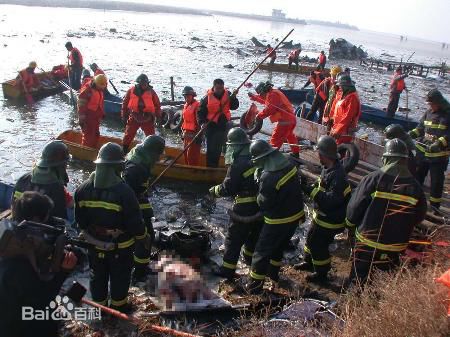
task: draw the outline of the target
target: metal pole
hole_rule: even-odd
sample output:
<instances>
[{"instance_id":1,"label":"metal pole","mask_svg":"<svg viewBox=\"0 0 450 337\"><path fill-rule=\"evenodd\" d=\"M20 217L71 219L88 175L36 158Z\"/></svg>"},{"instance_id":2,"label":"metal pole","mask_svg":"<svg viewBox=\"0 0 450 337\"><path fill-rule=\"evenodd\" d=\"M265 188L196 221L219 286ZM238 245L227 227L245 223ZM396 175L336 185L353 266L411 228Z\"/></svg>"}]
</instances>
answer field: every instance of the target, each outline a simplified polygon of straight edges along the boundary
<instances>
[{"instance_id":1,"label":"metal pole","mask_svg":"<svg viewBox=\"0 0 450 337\"><path fill-rule=\"evenodd\" d=\"M171 100L174 101L174 85L173 76L170 77L171 94Z\"/></svg>"}]
</instances>

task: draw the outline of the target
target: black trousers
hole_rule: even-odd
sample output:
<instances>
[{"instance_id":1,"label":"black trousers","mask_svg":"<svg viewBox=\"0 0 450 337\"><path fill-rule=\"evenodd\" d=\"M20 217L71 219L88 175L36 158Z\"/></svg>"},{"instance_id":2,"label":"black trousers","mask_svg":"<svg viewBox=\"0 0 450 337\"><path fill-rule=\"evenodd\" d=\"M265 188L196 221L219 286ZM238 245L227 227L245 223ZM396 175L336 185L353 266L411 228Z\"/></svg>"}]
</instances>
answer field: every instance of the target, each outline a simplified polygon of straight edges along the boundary
<instances>
[{"instance_id":1,"label":"black trousers","mask_svg":"<svg viewBox=\"0 0 450 337\"><path fill-rule=\"evenodd\" d=\"M239 258L242 247L244 246L243 251L244 257L248 260L252 259L255 249L263 224L262 222L248 224L232 221L231 220L225 240L225 251L223 259L223 265L224 271L229 270L231 274L235 271L237 262Z\"/></svg>"},{"instance_id":2,"label":"black trousers","mask_svg":"<svg viewBox=\"0 0 450 337\"><path fill-rule=\"evenodd\" d=\"M133 265L133 254L134 246L129 247L112 251L103 251L94 249L89 252L90 276L90 290L94 301L107 306L108 296L108 283L110 287L111 307L120 308L127 304L128 292L131 279L131 273Z\"/></svg>"},{"instance_id":3,"label":"black trousers","mask_svg":"<svg viewBox=\"0 0 450 337\"><path fill-rule=\"evenodd\" d=\"M316 112L319 111L318 123L321 124L322 119L326 103L326 101L321 98L317 93L314 97L311 108L307 115L307 119L312 121Z\"/></svg>"},{"instance_id":4,"label":"black trousers","mask_svg":"<svg viewBox=\"0 0 450 337\"><path fill-rule=\"evenodd\" d=\"M218 167L221 154L226 141L226 127L222 128L217 126L208 126L206 130L207 153L206 155L207 167Z\"/></svg>"},{"instance_id":5,"label":"black trousers","mask_svg":"<svg viewBox=\"0 0 450 337\"><path fill-rule=\"evenodd\" d=\"M265 223L262 228L253 256L250 276L253 281L263 281L266 275L270 277L273 281L278 281L283 254L296 230L297 229L299 221L283 224L269 224Z\"/></svg>"},{"instance_id":6,"label":"black trousers","mask_svg":"<svg viewBox=\"0 0 450 337\"><path fill-rule=\"evenodd\" d=\"M386 116L392 118L395 116L395 111L396 113L399 104L400 94L400 93L395 92L391 92L390 95L388 106L386 112Z\"/></svg>"},{"instance_id":7,"label":"black trousers","mask_svg":"<svg viewBox=\"0 0 450 337\"><path fill-rule=\"evenodd\" d=\"M141 273L145 273L148 265L150 261L151 251L151 247L146 248L144 242L138 242L135 244L134 259L135 271L135 275ZM148 234L151 236L153 242L155 235L151 219L154 215L154 213L151 205L148 201L144 202L140 201L140 206L143 217L144 222L146 226Z\"/></svg>"},{"instance_id":8,"label":"black trousers","mask_svg":"<svg viewBox=\"0 0 450 337\"><path fill-rule=\"evenodd\" d=\"M442 200L442 194L444 185L445 177L445 173L447 169L448 163L448 158L438 161L431 161L425 158L422 154L418 153L416 156L416 161L417 165L416 170L416 178L422 186L429 171L430 174L431 183L430 190L430 204L435 207L439 208Z\"/></svg>"},{"instance_id":9,"label":"black trousers","mask_svg":"<svg viewBox=\"0 0 450 337\"><path fill-rule=\"evenodd\" d=\"M400 252L385 251L373 248L357 242L353 252L352 267L350 274L349 282L358 285L364 285L370 278L374 270L388 271L393 269L399 265L400 261Z\"/></svg>"},{"instance_id":10,"label":"black trousers","mask_svg":"<svg viewBox=\"0 0 450 337\"><path fill-rule=\"evenodd\" d=\"M70 70L70 84L74 90L79 90L81 87L81 82L82 68L76 67L71 67Z\"/></svg>"},{"instance_id":11,"label":"black trousers","mask_svg":"<svg viewBox=\"0 0 450 337\"><path fill-rule=\"evenodd\" d=\"M330 229L323 227L312 221L311 227L309 228L306 239L306 243L304 249L304 260L312 265L316 273L325 274L331 269L331 257L329 251L329 245L333 242L336 235L344 231L345 228L334 229Z\"/></svg>"},{"instance_id":12,"label":"black trousers","mask_svg":"<svg viewBox=\"0 0 450 337\"><path fill-rule=\"evenodd\" d=\"M289 58L288 61L288 68L291 68L292 64L295 64L296 68L294 69L298 70L299 66L299 59L297 58L298 59L293 59Z\"/></svg>"}]
</instances>

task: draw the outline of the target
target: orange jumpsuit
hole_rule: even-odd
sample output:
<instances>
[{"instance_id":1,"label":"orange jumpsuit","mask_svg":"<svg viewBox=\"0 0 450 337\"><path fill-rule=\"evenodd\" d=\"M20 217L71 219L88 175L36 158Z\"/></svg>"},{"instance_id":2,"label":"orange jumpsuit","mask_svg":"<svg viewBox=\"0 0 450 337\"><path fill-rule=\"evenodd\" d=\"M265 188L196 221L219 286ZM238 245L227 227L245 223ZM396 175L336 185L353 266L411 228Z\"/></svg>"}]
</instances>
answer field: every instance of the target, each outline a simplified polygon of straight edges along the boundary
<instances>
[{"instance_id":1,"label":"orange jumpsuit","mask_svg":"<svg viewBox=\"0 0 450 337\"><path fill-rule=\"evenodd\" d=\"M144 91L137 85L130 88L127 92L123 100L121 113L123 120L128 116L123 142L124 146L129 147L133 140L139 128L143 130L146 136L155 134L155 117L161 117L161 107L159 98L154 90L150 87Z\"/></svg>"},{"instance_id":2,"label":"orange jumpsuit","mask_svg":"<svg viewBox=\"0 0 450 337\"><path fill-rule=\"evenodd\" d=\"M185 149L188 144L189 144L200 129L197 119L197 113L199 108L200 102L194 99L191 104L185 103L182 113L183 121L182 127L183 133L184 145ZM201 144L202 138L198 137L197 139L189 148L184 154L185 164L193 166L200 166L200 158Z\"/></svg>"},{"instance_id":3,"label":"orange jumpsuit","mask_svg":"<svg viewBox=\"0 0 450 337\"><path fill-rule=\"evenodd\" d=\"M20 76L23 83L28 92L32 90L40 85L40 81L39 80L34 72L32 73L28 72L27 68L20 71Z\"/></svg>"},{"instance_id":4,"label":"orange jumpsuit","mask_svg":"<svg viewBox=\"0 0 450 337\"><path fill-rule=\"evenodd\" d=\"M258 95L254 95L252 99L260 103L265 104L264 110L258 113L257 117L261 119L268 117L272 123L278 122L274 129L270 141L270 143L273 147L280 148L285 141L291 144L297 144L298 142L297 138L294 134L293 131L296 125L296 119L293 106L284 94L280 91L276 89L271 89L264 98ZM291 153L300 153L298 146L291 146Z\"/></svg>"},{"instance_id":5,"label":"orange jumpsuit","mask_svg":"<svg viewBox=\"0 0 450 337\"><path fill-rule=\"evenodd\" d=\"M82 145L87 146L92 148L96 148L98 140L100 136L99 128L101 120L104 116L104 106L103 91L97 89L90 84L81 89L78 100L78 112L80 120L80 125L82 129Z\"/></svg>"},{"instance_id":6,"label":"orange jumpsuit","mask_svg":"<svg viewBox=\"0 0 450 337\"><path fill-rule=\"evenodd\" d=\"M333 124L330 133L336 140L337 144L346 143L350 143L353 137L352 135L358 124L359 119L361 115L361 103L357 92L353 92L345 96L343 96L341 89L337 94L334 103L334 110L332 113Z\"/></svg>"}]
</instances>

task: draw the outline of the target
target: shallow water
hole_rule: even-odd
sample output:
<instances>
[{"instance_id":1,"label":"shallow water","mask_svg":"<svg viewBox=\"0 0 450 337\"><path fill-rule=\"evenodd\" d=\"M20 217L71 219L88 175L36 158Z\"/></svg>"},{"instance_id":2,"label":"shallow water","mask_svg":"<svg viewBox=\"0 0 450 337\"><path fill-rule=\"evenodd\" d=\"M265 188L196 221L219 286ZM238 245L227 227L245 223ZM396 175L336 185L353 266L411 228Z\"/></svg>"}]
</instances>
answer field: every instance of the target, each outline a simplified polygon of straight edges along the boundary
<instances>
[{"instance_id":1,"label":"shallow water","mask_svg":"<svg viewBox=\"0 0 450 337\"><path fill-rule=\"evenodd\" d=\"M65 42L70 39L83 54L85 65L95 62L104 70L122 94L128 89L129 85L121 83L122 79L131 82L144 71L161 98L169 99L170 94L169 76L174 76L176 87L176 99L181 99L181 90L186 85L192 85L202 97L214 78L221 77L231 89L237 87L262 57L249 40L253 35L265 42L275 44L274 38L280 38L290 30L291 25L225 17L119 12L108 12L93 10L27 7L0 5L0 81L16 77L17 71L23 68L32 60L36 60L39 66L48 71L52 66L66 62ZM67 129L76 127L74 113L61 94L37 102L31 107L8 102L0 93L0 179L12 182L29 170L47 141ZM357 45L362 44L374 57L386 53L405 59L415 51L412 61L435 64L450 57L449 50L443 51L438 43L410 40L406 43L400 43L398 37L362 31L358 32L326 27L294 25L296 30L289 39L302 43L304 52L313 57L322 49L327 50L328 41L334 37L343 37ZM219 201L212 214L200 206L209 186L163 181L153 195L153 201L157 218L164 219L166 212L174 206L181 210L182 215L179 221L200 218L212 226L223 227L227 222L226 209L229 205L228 201ZM368 71L351 62L342 62L342 66L350 66L363 102L379 107L387 106L390 74L384 72ZM409 78L406 85L411 88L409 104L413 111L410 116L417 119L426 107L423 98L426 91L438 85L448 96L450 83L441 80ZM300 76L259 71L251 79L252 83L270 80L277 86L300 88L306 80L306 76ZM70 180L69 189L74 190L90 173L94 166L74 161L69 164ZM123 133L123 127L119 122L103 121L100 133L121 137ZM380 142L380 129L364 125L359 133L368 133L371 140ZM250 103L244 87L239 97L242 106L233 114L238 115L246 110ZM179 137L166 131L164 135L169 144L181 144ZM238 56L235 49L239 47L253 56ZM286 50L279 53L280 61L290 51ZM223 68L229 64L234 65L233 69ZM115 28L117 33L111 32L110 28ZM402 96L401 105L406 105Z\"/></svg>"}]
</instances>

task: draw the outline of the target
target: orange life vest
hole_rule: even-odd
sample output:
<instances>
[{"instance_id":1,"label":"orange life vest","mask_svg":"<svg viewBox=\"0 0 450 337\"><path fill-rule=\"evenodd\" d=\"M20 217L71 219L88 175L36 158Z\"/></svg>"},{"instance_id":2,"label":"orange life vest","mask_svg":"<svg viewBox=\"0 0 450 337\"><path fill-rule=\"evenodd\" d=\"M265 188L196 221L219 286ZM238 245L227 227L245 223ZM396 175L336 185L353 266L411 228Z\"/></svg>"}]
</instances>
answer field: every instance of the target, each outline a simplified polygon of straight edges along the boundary
<instances>
[{"instance_id":1,"label":"orange life vest","mask_svg":"<svg viewBox=\"0 0 450 337\"><path fill-rule=\"evenodd\" d=\"M334 123L332 129L340 129L344 131L344 134L347 134L351 132L351 129L356 129L359 119L361 115L361 105L359 100L359 96L357 92L353 92L342 98L342 94L337 94L335 102L335 110L333 115ZM349 102L354 101L358 103L351 106L356 110L348 111L350 108Z\"/></svg>"},{"instance_id":2,"label":"orange life vest","mask_svg":"<svg viewBox=\"0 0 450 337\"><path fill-rule=\"evenodd\" d=\"M276 52L274 48L268 48L267 53L271 58L276 57Z\"/></svg>"},{"instance_id":3,"label":"orange life vest","mask_svg":"<svg viewBox=\"0 0 450 337\"><path fill-rule=\"evenodd\" d=\"M293 106L286 96L278 89L272 89L267 93L265 103L266 107L272 107L278 111L274 114L270 115L269 118L272 123L286 121L292 121L293 117L295 118Z\"/></svg>"},{"instance_id":4,"label":"orange life vest","mask_svg":"<svg viewBox=\"0 0 450 337\"><path fill-rule=\"evenodd\" d=\"M207 120L217 123L221 114L224 114L228 122L231 119L230 104L228 89L226 87L224 93L220 100L215 97L212 89L209 89L207 93L208 100L207 107L208 111L207 116Z\"/></svg>"},{"instance_id":5,"label":"orange life vest","mask_svg":"<svg viewBox=\"0 0 450 337\"><path fill-rule=\"evenodd\" d=\"M185 103L182 114L183 118L182 130L186 131L190 131L194 132L198 130L197 116L197 112L200 105L199 101L194 100L191 104Z\"/></svg>"},{"instance_id":6,"label":"orange life vest","mask_svg":"<svg viewBox=\"0 0 450 337\"><path fill-rule=\"evenodd\" d=\"M81 83L81 87L80 91L86 86L90 85L91 81L92 81L92 77L87 77L83 79Z\"/></svg>"},{"instance_id":7,"label":"orange life vest","mask_svg":"<svg viewBox=\"0 0 450 337\"><path fill-rule=\"evenodd\" d=\"M325 101L327 100L328 96L329 87L331 86L331 78L327 77L329 78L326 78L317 86L315 90L318 95Z\"/></svg>"},{"instance_id":8,"label":"orange life vest","mask_svg":"<svg viewBox=\"0 0 450 337\"><path fill-rule=\"evenodd\" d=\"M79 57L79 65L82 69L83 65L83 58L81 53L77 48L73 48L70 52L69 56L69 60L70 60L72 65L73 65L75 61L74 57L74 53L78 53Z\"/></svg>"},{"instance_id":9,"label":"orange life vest","mask_svg":"<svg viewBox=\"0 0 450 337\"><path fill-rule=\"evenodd\" d=\"M289 59L293 59L294 60L298 58L301 51L300 49L294 49L296 50L292 50L289 55Z\"/></svg>"},{"instance_id":10,"label":"orange life vest","mask_svg":"<svg viewBox=\"0 0 450 337\"><path fill-rule=\"evenodd\" d=\"M20 76L22 80L23 83L27 89L29 89L33 87L38 85L39 82L38 82L36 74L27 72L27 69L23 69L25 70L20 71Z\"/></svg>"},{"instance_id":11,"label":"orange life vest","mask_svg":"<svg viewBox=\"0 0 450 337\"><path fill-rule=\"evenodd\" d=\"M103 91L98 90L96 89L90 88L91 94L90 98L87 104L87 109L91 111L97 111L102 108L103 102Z\"/></svg>"},{"instance_id":12,"label":"orange life vest","mask_svg":"<svg viewBox=\"0 0 450 337\"><path fill-rule=\"evenodd\" d=\"M320 64L324 64L326 61L326 56L324 54L320 54L319 57L319 62Z\"/></svg>"},{"instance_id":13,"label":"orange life vest","mask_svg":"<svg viewBox=\"0 0 450 337\"><path fill-rule=\"evenodd\" d=\"M397 74L394 74L391 83L391 89L395 89L396 92L402 92L405 88L406 87L404 79L401 79L396 81Z\"/></svg>"},{"instance_id":14,"label":"orange life vest","mask_svg":"<svg viewBox=\"0 0 450 337\"><path fill-rule=\"evenodd\" d=\"M153 101L153 95L151 91L152 90L145 90L141 96L139 96L134 93L135 89L135 86L133 86L130 91L130 98L128 104L128 109L133 112L141 112L139 108L139 101L141 97L145 105L142 111L143 112L155 114L155 107Z\"/></svg>"}]
</instances>

